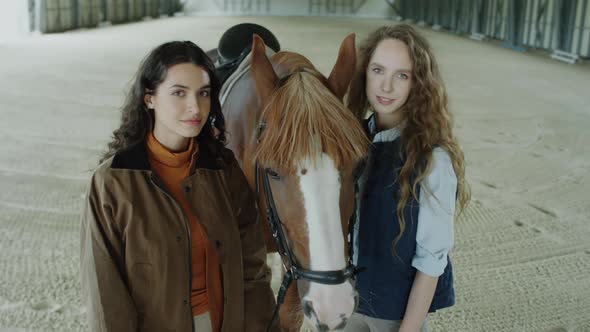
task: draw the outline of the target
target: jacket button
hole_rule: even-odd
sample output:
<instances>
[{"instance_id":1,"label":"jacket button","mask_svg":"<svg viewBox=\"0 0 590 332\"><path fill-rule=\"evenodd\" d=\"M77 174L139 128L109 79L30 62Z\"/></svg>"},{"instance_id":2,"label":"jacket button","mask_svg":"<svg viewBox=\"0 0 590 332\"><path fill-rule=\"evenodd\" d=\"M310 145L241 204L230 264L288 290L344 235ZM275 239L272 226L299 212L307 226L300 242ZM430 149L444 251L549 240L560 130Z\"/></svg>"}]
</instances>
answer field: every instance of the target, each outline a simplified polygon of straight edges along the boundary
<instances>
[{"instance_id":1,"label":"jacket button","mask_svg":"<svg viewBox=\"0 0 590 332\"><path fill-rule=\"evenodd\" d=\"M184 190L186 193L190 192L191 189L190 186L186 186L185 185Z\"/></svg>"},{"instance_id":2,"label":"jacket button","mask_svg":"<svg viewBox=\"0 0 590 332\"><path fill-rule=\"evenodd\" d=\"M221 242L219 240L215 240L215 244L216 248L220 248L221 246Z\"/></svg>"},{"instance_id":3,"label":"jacket button","mask_svg":"<svg viewBox=\"0 0 590 332\"><path fill-rule=\"evenodd\" d=\"M184 299L186 300L183 300L183 303L185 306L188 305L188 300Z\"/></svg>"},{"instance_id":4,"label":"jacket button","mask_svg":"<svg viewBox=\"0 0 590 332\"><path fill-rule=\"evenodd\" d=\"M177 242L181 242L181 237L182 236L178 235L176 237Z\"/></svg>"}]
</instances>

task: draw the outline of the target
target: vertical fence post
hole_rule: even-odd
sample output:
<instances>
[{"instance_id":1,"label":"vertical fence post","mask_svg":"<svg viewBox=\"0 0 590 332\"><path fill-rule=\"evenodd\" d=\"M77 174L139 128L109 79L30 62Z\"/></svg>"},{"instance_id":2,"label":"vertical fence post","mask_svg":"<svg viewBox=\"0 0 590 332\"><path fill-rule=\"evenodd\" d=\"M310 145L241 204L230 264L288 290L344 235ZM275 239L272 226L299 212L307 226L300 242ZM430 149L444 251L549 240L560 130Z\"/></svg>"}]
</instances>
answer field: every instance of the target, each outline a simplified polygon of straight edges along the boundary
<instances>
[{"instance_id":1,"label":"vertical fence post","mask_svg":"<svg viewBox=\"0 0 590 332\"><path fill-rule=\"evenodd\" d=\"M557 17L553 23L553 34L556 39L551 56L551 58L572 64L576 63L580 55L572 53L573 30L575 27L575 10L577 7L577 0L571 0L567 1L561 0L556 0L555 7L554 17Z\"/></svg>"},{"instance_id":2,"label":"vertical fence post","mask_svg":"<svg viewBox=\"0 0 590 332\"><path fill-rule=\"evenodd\" d=\"M472 1L471 14L472 20L471 29L471 33L470 38L475 40L482 41L485 37L484 33L485 27L485 11L486 1L484 0Z\"/></svg>"},{"instance_id":3,"label":"vertical fence post","mask_svg":"<svg viewBox=\"0 0 590 332\"><path fill-rule=\"evenodd\" d=\"M101 21L107 21L108 16L107 11L107 0L101 0L101 10L102 14Z\"/></svg>"},{"instance_id":4,"label":"vertical fence post","mask_svg":"<svg viewBox=\"0 0 590 332\"><path fill-rule=\"evenodd\" d=\"M573 42L576 20L576 10L578 6L578 0L571 0L564 3L565 16L568 23L561 25L561 29L564 35L565 40L563 50L566 50L568 52L573 53Z\"/></svg>"},{"instance_id":5,"label":"vertical fence post","mask_svg":"<svg viewBox=\"0 0 590 332\"><path fill-rule=\"evenodd\" d=\"M585 26L585 20L587 13L587 0L582 0L581 19L579 30L579 40L577 50L577 54L581 55L581 52L584 34L586 29Z\"/></svg>"},{"instance_id":6,"label":"vertical fence post","mask_svg":"<svg viewBox=\"0 0 590 332\"><path fill-rule=\"evenodd\" d=\"M42 21L41 15L44 12L41 7L45 5L44 0L35 0L34 5L35 30L37 30L41 32L43 32L42 25L41 27Z\"/></svg>"},{"instance_id":7,"label":"vertical fence post","mask_svg":"<svg viewBox=\"0 0 590 332\"><path fill-rule=\"evenodd\" d=\"M73 29L76 29L80 27L79 25L78 14L79 7L78 0L71 0L71 13L70 11L71 17L71 25Z\"/></svg>"},{"instance_id":8,"label":"vertical fence post","mask_svg":"<svg viewBox=\"0 0 590 332\"><path fill-rule=\"evenodd\" d=\"M535 35L534 46L535 48L542 47L545 41L546 37L546 32L547 16L548 0L539 0L535 17ZM551 39L549 43L551 45Z\"/></svg>"},{"instance_id":9,"label":"vertical fence post","mask_svg":"<svg viewBox=\"0 0 590 332\"><path fill-rule=\"evenodd\" d=\"M34 0L28 0L28 8L27 6L29 17L29 32L31 32L35 30L35 4Z\"/></svg>"},{"instance_id":10,"label":"vertical fence post","mask_svg":"<svg viewBox=\"0 0 590 332\"><path fill-rule=\"evenodd\" d=\"M523 3L522 0L509 0L508 5L507 28L507 34L506 41L503 45L504 47L511 48L518 51L525 51L525 49L522 45L522 37L524 29L524 20L525 14L522 7Z\"/></svg>"},{"instance_id":11,"label":"vertical fence post","mask_svg":"<svg viewBox=\"0 0 590 332\"><path fill-rule=\"evenodd\" d=\"M535 9L540 1L538 0L527 0L527 5L529 9L528 12L528 16L527 20L528 24L527 29L527 35L525 43L530 47L532 44L532 38L534 38L535 28L535 17L534 15Z\"/></svg>"},{"instance_id":12,"label":"vertical fence post","mask_svg":"<svg viewBox=\"0 0 590 332\"><path fill-rule=\"evenodd\" d=\"M62 11L61 2L59 1L55 1L54 4L56 7L55 6L54 10L56 13L54 25L54 30L53 28L52 32L59 32L64 30L63 25Z\"/></svg>"}]
</instances>

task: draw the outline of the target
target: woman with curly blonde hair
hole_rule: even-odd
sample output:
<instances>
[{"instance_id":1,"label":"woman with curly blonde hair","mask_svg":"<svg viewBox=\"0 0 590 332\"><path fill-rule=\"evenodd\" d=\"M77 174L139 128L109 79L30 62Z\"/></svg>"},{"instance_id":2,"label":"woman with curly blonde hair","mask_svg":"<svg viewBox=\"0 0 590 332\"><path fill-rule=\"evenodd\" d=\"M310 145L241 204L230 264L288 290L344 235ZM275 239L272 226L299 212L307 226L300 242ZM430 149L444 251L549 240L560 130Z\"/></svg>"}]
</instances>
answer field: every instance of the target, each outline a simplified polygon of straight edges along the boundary
<instances>
[{"instance_id":1,"label":"woman with curly blonde hair","mask_svg":"<svg viewBox=\"0 0 590 332\"><path fill-rule=\"evenodd\" d=\"M448 255L454 240L453 223L456 210L462 211L471 197L465 179L464 155L452 131L452 117L449 111L447 96L435 57L427 40L408 24L382 27L371 33L361 46L359 53L359 66L349 91L348 106L365 125L367 132L373 143L369 159L359 182L359 220L354 238L356 264L366 270L358 275L357 288L361 299L357 310L347 325L347 331L428 331L426 320L427 313L454 305L454 294L452 268ZM365 120L367 112L371 115Z\"/></svg>"}]
</instances>

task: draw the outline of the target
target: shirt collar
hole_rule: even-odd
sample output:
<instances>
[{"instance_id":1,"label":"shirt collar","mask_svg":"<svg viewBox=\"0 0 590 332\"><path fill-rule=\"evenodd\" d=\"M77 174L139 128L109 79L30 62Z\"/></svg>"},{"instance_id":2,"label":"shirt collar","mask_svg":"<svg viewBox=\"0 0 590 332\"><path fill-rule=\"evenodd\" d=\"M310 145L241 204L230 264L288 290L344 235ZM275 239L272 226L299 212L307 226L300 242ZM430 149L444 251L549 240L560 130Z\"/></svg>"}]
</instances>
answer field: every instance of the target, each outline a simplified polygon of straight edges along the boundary
<instances>
[{"instance_id":1,"label":"shirt collar","mask_svg":"<svg viewBox=\"0 0 590 332\"><path fill-rule=\"evenodd\" d=\"M385 130L379 131L376 124L376 117L373 113L368 120L368 127L369 133L372 138L372 143L386 142L390 142L394 141L401 136L401 133L404 126L401 124L393 128Z\"/></svg>"}]
</instances>

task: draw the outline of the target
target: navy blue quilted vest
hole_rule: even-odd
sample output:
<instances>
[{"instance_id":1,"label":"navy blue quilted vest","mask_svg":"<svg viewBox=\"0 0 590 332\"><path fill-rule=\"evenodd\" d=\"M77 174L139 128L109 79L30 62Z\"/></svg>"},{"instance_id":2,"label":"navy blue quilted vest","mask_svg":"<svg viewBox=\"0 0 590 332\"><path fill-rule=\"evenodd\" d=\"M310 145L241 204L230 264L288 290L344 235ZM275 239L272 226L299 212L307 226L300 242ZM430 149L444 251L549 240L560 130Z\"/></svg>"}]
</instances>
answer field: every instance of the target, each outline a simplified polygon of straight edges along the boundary
<instances>
[{"instance_id":1,"label":"navy blue quilted vest","mask_svg":"<svg viewBox=\"0 0 590 332\"><path fill-rule=\"evenodd\" d=\"M399 139L392 142L379 142L372 145L372 162L368 171L368 176L361 199L360 217L358 239L358 257L357 266L367 268L358 275L356 286L360 296L358 312L371 317L390 320L402 320L417 269L411 266L416 247L416 235L419 206L414 198L410 197L404 211L406 229L394 249L393 242L400 232L396 209L400 188L393 171L402 167L402 161L399 155ZM429 312L452 306L454 302L454 293L451 261L449 261L444 273L440 276Z\"/></svg>"}]
</instances>

